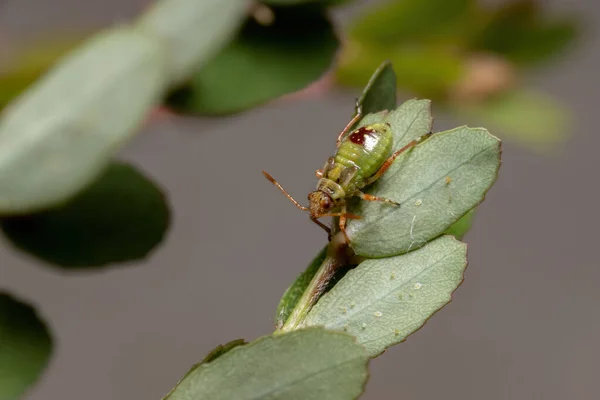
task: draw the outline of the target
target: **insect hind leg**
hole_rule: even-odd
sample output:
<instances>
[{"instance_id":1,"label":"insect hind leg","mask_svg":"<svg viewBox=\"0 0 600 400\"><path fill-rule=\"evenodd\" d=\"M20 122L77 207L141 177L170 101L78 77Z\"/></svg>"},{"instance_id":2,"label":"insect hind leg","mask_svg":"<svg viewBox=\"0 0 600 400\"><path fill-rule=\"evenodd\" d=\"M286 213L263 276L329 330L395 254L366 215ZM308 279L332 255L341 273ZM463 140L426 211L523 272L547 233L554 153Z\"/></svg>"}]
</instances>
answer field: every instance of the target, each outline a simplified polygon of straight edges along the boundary
<instances>
[{"instance_id":1,"label":"insect hind leg","mask_svg":"<svg viewBox=\"0 0 600 400\"><path fill-rule=\"evenodd\" d=\"M406 151L425 140L433 134L432 131L413 140L403 147L395 152L387 159L376 173L366 180L364 186L370 185L382 176L389 168L393 163L397 157Z\"/></svg>"},{"instance_id":2,"label":"insect hind leg","mask_svg":"<svg viewBox=\"0 0 600 400\"><path fill-rule=\"evenodd\" d=\"M338 137L336 143L336 147L340 147L342 141L345 135L349 133L354 125L363 117L362 106L358 103L358 99L357 98L355 105L355 114L354 116L341 132Z\"/></svg>"}]
</instances>

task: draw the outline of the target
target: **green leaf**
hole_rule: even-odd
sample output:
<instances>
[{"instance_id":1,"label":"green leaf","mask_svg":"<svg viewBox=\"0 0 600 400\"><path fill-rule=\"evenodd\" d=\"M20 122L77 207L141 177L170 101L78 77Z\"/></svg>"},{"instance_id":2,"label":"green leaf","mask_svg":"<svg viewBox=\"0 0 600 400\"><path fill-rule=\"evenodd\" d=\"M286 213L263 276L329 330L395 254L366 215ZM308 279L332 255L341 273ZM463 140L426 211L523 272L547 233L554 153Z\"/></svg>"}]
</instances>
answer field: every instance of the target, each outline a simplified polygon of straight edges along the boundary
<instances>
[{"instance_id":1,"label":"green leaf","mask_svg":"<svg viewBox=\"0 0 600 400\"><path fill-rule=\"evenodd\" d=\"M81 32L74 32L69 35L60 35L46 33L44 38L38 39L24 50L20 50L14 58L8 61L7 65L0 65L0 110L7 105L37 79L58 59L81 42L86 35Z\"/></svg>"},{"instance_id":2,"label":"green leaf","mask_svg":"<svg viewBox=\"0 0 600 400\"><path fill-rule=\"evenodd\" d=\"M189 372L165 398L165 400L228 399L245 400L256 399L309 400L313 399L346 400L357 398L363 390L368 375L367 370L368 359L364 348L356 343L351 336L340 333L329 332L318 328L310 328L279 335L263 337L247 345L239 346L210 363L201 365Z\"/></svg>"},{"instance_id":3,"label":"green leaf","mask_svg":"<svg viewBox=\"0 0 600 400\"><path fill-rule=\"evenodd\" d=\"M168 64L167 76L173 84L179 84L190 78L194 72L207 60L217 54L220 49L233 38L243 21L250 4L250 0L161 0L153 4L138 20L137 27L148 34L162 44Z\"/></svg>"},{"instance_id":4,"label":"green leaf","mask_svg":"<svg viewBox=\"0 0 600 400\"><path fill-rule=\"evenodd\" d=\"M113 163L99 179L65 205L36 214L4 218L0 222L4 233L14 245L40 259L65 268L99 267L107 264L138 260L148 256L151 251L162 241L169 226L170 213L163 192L132 167L126 164Z\"/></svg>"},{"instance_id":5,"label":"green leaf","mask_svg":"<svg viewBox=\"0 0 600 400\"><path fill-rule=\"evenodd\" d=\"M555 150L567 139L572 120L569 110L561 104L547 95L528 91L512 91L482 103L469 105L463 104L451 104L451 110L461 118L472 124L487 126L503 138L509 138L531 149L543 152Z\"/></svg>"},{"instance_id":6,"label":"green leaf","mask_svg":"<svg viewBox=\"0 0 600 400\"><path fill-rule=\"evenodd\" d=\"M378 112L386 110L390 111L396 108L396 77L392 65L389 61L385 61L377 69L370 79L357 102L361 107L364 115Z\"/></svg>"},{"instance_id":7,"label":"green leaf","mask_svg":"<svg viewBox=\"0 0 600 400\"><path fill-rule=\"evenodd\" d=\"M462 282L464 271L467 265L466 252L466 245L446 235L415 251L404 255L374 260L367 260L351 271L329 292L322 297L307 316L304 326L323 326L327 329L344 331L356 337L359 343L365 346L370 356L375 357L391 346L404 341L406 337L422 327L431 316L449 302L452 294Z\"/></svg>"},{"instance_id":8,"label":"green leaf","mask_svg":"<svg viewBox=\"0 0 600 400\"><path fill-rule=\"evenodd\" d=\"M400 43L409 43L413 45L433 37L441 38L445 41L452 36L463 33L475 8L476 2L472 0L402 0L398 1L389 1L372 8L368 13L362 15L351 23L350 36L363 42L378 43L388 45L396 45Z\"/></svg>"},{"instance_id":9,"label":"green leaf","mask_svg":"<svg viewBox=\"0 0 600 400\"><path fill-rule=\"evenodd\" d=\"M467 212L482 201L486 193L495 181L500 164L500 141L482 128L460 127L449 131L437 133L399 157L384 175L367 191L372 194L393 200L402 206L392 206L387 203L358 201L355 207L350 207L349 212L361 215L362 219L349 221L347 231L352 247L357 254L372 257L385 257L400 254L419 247L441 234Z\"/></svg>"},{"instance_id":10,"label":"green leaf","mask_svg":"<svg viewBox=\"0 0 600 400\"><path fill-rule=\"evenodd\" d=\"M543 61L563 50L575 39L578 33L577 23L574 19L567 17L556 18L552 19L544 18L539 2L532 0L512 1L500 7L491 14L489 21L475 37L474 48L480 50L501 54L514 62L526 65Z\"/></svg>"},{"instance_id":11,"label":"green leaf","mask_svg":"<svg viewBox=\"0 0 600 400\"><path fill-rule=\"evenodd\" d=\"M273 9L275 21L269 25L261 25L254 18L249 19L236 39L194 74L192 81L172 93L167 100L167 106L184 113L221 114L238 112L261 104L286 94L298 91L321 77L331 66L339 43L333 28L323 10L299 6Z\"/></svg>"},{"instance_id":12,"label":"green leaf","mask_svg":"<svg viewBox=\"0 0 600 400\"><path fill-rule=\"evenodd\" d=\"M269 5L278 6L292 6L302 4L316 4L324 6L333 6L349 2L352 0L262 0L261 3Z\"/></svg>"},{"instance_id":13,"label":"green leaf","mask_svg":"<svg viewBox=\"0 0 600 400\"><path fill-rule=\"evenodd\" d=\"M241 345L248 344L242 339L237 339L227 343L223 345L219 345L208 354L205 357L200 363L200 364L204 363L208 363L213 361L234 348Z\"/></svg>"},{"instance_id":14,"label":"green leaf","mask_svg":"<svg viewBox=\"0 0 600 400\"><path fill-rule=\"evenodd\" d=\"M286 321L301 297L326 256L327 252L327 247L324 247L312 261L306 269L296 279L287 289L279 302L276 313L276 327L281 327Z\"/></svg>"},{"instance_id":15,"label":"green leaf","mask_svg":"<svg viewBox=\"0 0 600 400\"><path fill-rule=\"evenodd\" d=\"M6 293L0 292L0 398L4 400L17 400L21 398L32 384L38 380L49 361L52 351L52 340L47 328L30 305L20 302Z\"/></svg>"},{"instance_id":16,"label":"green leaf","mask_svg":"<svg viewBox=\"0 0 600 400\"><path fill-rule=\"evenodd\" d=\"M244 339L237 339L229 342L223 345L219 345L210 352L198 363L192 366L192 368L179 380L178 384L185 380L188 376L194 374L199 367L203 365L214 361L231 350L239 346L247 344ZM169 393L165 398L169 398Z\"/></svg>"},{"instance_id":17,"label":"green leaf","mask_svg":"<svg viewBox=\"0 0 600 400\"><path fill-rule=\"evenodd\" d=\"M456 222L447 229L444 233L446 235L451 235L455 237L459 240L461 240L471 228L473 220L475 208L468 212Z\"/></svg>"},{"instance_id":18,"label":"green leaf","mask_svg":"<svg viewBox=\"0 0 600 400\"><path fill-rule=\"evenodd\" d=\"M432 127L433 120L431 114L431 100L424 100L412 99L403 103L401 106L389 113L383 113L371 114L364 117L358 125L363 126L379 122L386 122L390 124L393 134L393 148L398 149L404 146L414 139L416 139L430 132Z\"/></svg>"},{"instance_id":19,"label":"green leaf","mask_svg":"<svg viewBox=\"0 0 600 400\"><path fill-rule=\"evenodd\" d=\"M462 78L464 70L464 57L452 49L424 46L383 46L378 43L362 43L354 42L350 39L345 44L340 62L336 71L336 80L340 85L355 87L363 87L367 82L373 71L384 60L390 60L396 75L398 90L407 91L419 97L424 97L434 99L443 99L450 88Z\"/></svg>"},{"instance_id":20,"label":"green leaf","mask_svg":"<svg viewBox=\"0 0 600 400\"><path fill-rule=\"evenodd\" d=\"M116 28L96 35L60 60L54 67L3 111L0 121L0 214L28 213L41 210L65 201L99 176L112 159L116 151L127 142L139 128L150 108L158 98L165 84L162 46L145 35L127 28Z\"/></svg>"}]
</instances>

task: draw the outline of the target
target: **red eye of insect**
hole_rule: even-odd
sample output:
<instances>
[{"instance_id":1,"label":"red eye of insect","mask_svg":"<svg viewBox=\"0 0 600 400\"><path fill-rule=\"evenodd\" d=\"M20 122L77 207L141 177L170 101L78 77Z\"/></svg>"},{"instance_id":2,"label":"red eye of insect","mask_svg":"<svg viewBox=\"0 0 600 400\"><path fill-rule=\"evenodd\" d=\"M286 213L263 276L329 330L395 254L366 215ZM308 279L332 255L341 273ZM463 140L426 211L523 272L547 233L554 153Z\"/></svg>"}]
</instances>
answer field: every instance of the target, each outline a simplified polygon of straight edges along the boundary
<instances>
[{"instance_id":1,"label":"red eye of insect","mask_svg":"<svg viewBox=\"0 0 600 400\"><path fill-rule=\"evenodd\" d=\"M330 199L327 197L325 197L321 199L321 204L320 204L323 209L328 209L330 207L331 203Z\"/></svg>"}]
</instances>

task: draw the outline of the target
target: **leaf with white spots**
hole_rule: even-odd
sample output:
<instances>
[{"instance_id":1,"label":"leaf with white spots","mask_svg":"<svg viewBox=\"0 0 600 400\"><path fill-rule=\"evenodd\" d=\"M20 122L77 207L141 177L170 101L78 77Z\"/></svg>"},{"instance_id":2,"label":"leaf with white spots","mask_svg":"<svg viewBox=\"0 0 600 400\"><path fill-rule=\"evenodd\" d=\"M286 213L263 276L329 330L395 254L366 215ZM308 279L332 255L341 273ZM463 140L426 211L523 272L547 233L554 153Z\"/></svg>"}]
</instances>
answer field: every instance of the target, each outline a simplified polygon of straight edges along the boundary
<instances>
[{"instance_id":1,"label":"leaf with white spots","mask_svg":"<svg viewBox=\"0 0 600 400\"><path fill-rule=\"evenodd\" d=\"M237 346L213 360L194 366L166 396L164 400L234 399L239 400L279 399L286 400L355 400L362 392L368 376L367 368L369 359L364 347L360 346L351 335L314 328L309 328L278 335L262 337L251 343Z\"/></svg>"},{"instance_id":2,"label":"leaf with white spots","mask_svg":"<svg viewBox=\"0 0 600 400\"><path fill-rule=\"evenodd\" d=\"M381 178L366 190L370 194L394 200L402 205L394 206L379 202L353 201L349 211L363 217L359 220L348 221L347 230L353 250L360 255L376 258L402 254L419 247L441 234L484 199L485 195L496 179L500 165L501 141L484 129L460 127L453 130L437 133L397 158L395 162ZM409 127L405 137L415 136Z\"/></svg>"},{"instance_id":3,"label":"leaf with white spots","mask_svg":"<svg viewBox=\"0 0 600 400\"><path fill-rule=\"evenodd\" d=\"M462 282L464 271L467 265L466 252L466 245L449 236L444 236L411 253L388 258L366 260L345 275L332 290L323 296L310 312L304 322L304 326L323 326L327 329L344 331L356 337L359 343L366 347L371 358L381 354L385 349L406 339L406 337L422 327L431 316L449 302L452 294Z\"/></svg>"}]
</instances>

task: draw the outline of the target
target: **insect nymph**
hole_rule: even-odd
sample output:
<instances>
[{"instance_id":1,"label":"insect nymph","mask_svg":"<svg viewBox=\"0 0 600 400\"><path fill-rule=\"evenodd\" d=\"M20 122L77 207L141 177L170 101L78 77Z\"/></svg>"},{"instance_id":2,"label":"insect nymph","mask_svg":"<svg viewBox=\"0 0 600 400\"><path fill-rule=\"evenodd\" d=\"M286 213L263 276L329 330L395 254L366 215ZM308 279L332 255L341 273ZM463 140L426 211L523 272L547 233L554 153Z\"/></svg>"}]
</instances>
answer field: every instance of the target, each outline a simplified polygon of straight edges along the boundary
<instances>
[{"instance_id":1,"label":"insect nymph","mask_svg":"<svg viewBox=\"0 0 600 400\"><path fill-rule=\"evenodd\" d=\"M392 200L371 195L363 192L362 189L373 183L385 173L399 155L420 142L431 133L416 139L391 154L393 147L393 133L391 127L388 123L376 123L351 130L355 123L361 118L360 109L356 115L338 136L336 153L328 159L323 168L316 171L316 175L319 179L316 190L308 194L309 207L302 206L268 173L262 171L266 178L281 190L299 209L309 212L311 220L323 228L331 237L331 229L317 219L324 217L339 217L339 228L349 244L349 240L345 228L347 219L360 219L360 216L347 213L347 200L356 196L368 201L380 201L396 206L401 205Z\"/></svg>"}]
</instances>

